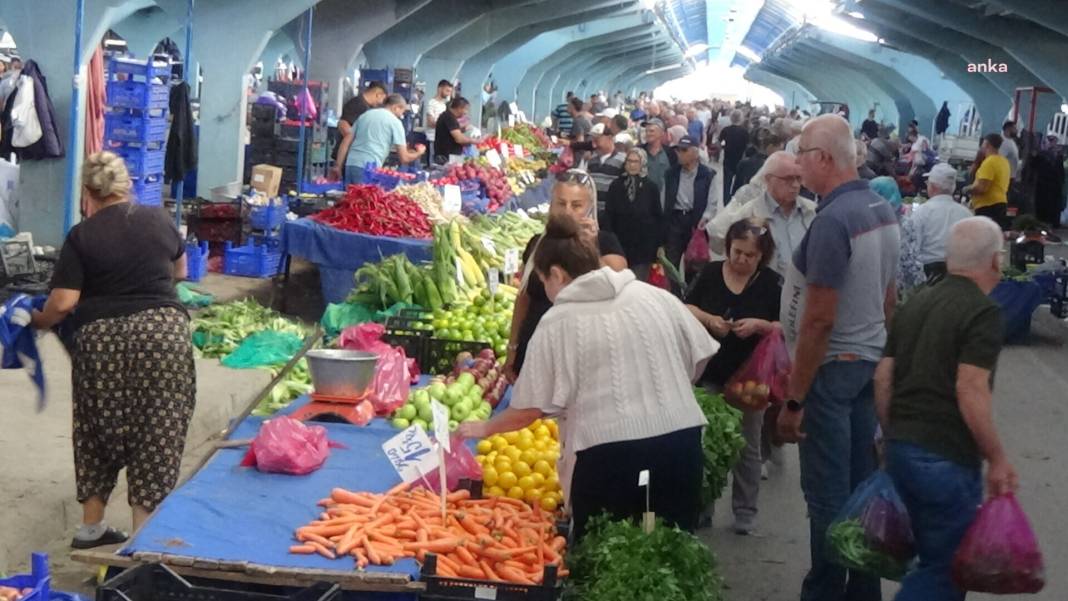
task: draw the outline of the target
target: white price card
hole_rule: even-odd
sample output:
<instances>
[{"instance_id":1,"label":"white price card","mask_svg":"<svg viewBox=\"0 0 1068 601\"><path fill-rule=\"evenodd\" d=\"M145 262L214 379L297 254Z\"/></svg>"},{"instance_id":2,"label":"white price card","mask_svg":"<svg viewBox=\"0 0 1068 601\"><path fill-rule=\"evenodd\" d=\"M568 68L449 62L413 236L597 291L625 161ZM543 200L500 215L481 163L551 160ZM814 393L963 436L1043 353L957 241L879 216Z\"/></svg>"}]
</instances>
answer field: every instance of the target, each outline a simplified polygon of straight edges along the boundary
<instances>
[{"instance_id":1,"label":"white price card","mask_svg":"<svg viewBox=\"0 0 1068 601\"><path fill-rule=\"evenodd\" d=\"M444 448L446 452L451 452L450 443L449 425L450 415L449 409L442 404L435 400L431 400L431 405L433 420L433 427L436 441Z\"/></svg>"},{"instance_id":2,"label":"white price card","mask_svg":"<svg viewBox=\"0 0 1068 601\"><path fill-rule=\"evenodd\" d=\"M488 274L487 279L489 290L492 295L496 295L499 287L499 272L497 268L493 267L488 269Z\"/></svg>"},{"instance_id":3,"label":"white price card","mask_svg":"<svg viewBox=\"0 0 1068 601\"><path fill-rule=\"evenodd\" d=\"M558 144L558 138L556 135L552 135L550 138L553 145L554 143L554 145Z\"/></svg>"},{"instance_id":4,"label":"white price card","mask_svg":"<svg viewBox=\"0 0 1068 601\"><path fill-rule=\"evenodd\" d=\"M458 215L461 211L462 205L461 191L459 186L454 184L446 184L443 189L443 194L442 211L445 215L452 216Z\"/></svg>"},{"instance_id":5,"label":"white price card","mask_svg":"<svg viewBox=\"0 0 1068 601\"><path fill-rule=\"evenodd\" d=\"M519 263L519 250L515 248L506 250L504 260L504 270L505 274L513 274L518 271Z\"/></svg>"},{"instance_id":6,"label":"white price card","mask_svg":"<svg viewBox=\"0 0 1068 601\"><path fill-rule=\"evenodd\" d=\"M502 165L502 160L500 155L497 150L492 148L486 152L486 157L492 167L498 168Z\"/></svg>"},{"instance_id":7,"label":"white price card","mask_svg":"<svg viewBox=\"0 0 1068 601\"><path fill-rule=\"evenodd\" d=\"M458 257L454 257L455 273L456 275L457 285L462 288L465 284L465 280L463 272L461 259Z\"/></svg>"},{"instance_id":8,"label":"white price card","mask_svg":"<svg viewBox=\"0 0 1068 601\"><path fill-rule=\"evenodd\" d=\"M522 145L516 144L513 148L514 155L518 158L524 158L524 151Z\"/></svg>"},{"instance_id":9,"label":"white price card","mask_svg":"<svg viewBox=\"0 0 1068 601\"><path fill-rule=\"evenodd\" d=\"M405 483L410 483L429 473L439 465L439 458L424 430L418 426L413 425L395 436L381 446L392 466Z\"/></svg>"},{"instance_id":10,"label":"white price card","mask_svg":"<svg viewBox=\"0 0 1068 601\"><path fill-rule=\"evenodd\" d=\"M641 470L639 474L638 483L638 487L644 486L648 486L649 482L649 470Z\"/></svg>"},{"instance_id":11,"label":"white price card","mask_svg":"<svg viewBox=\"0 0 1068 601\"><path fill-rule=\"evenodd\" d=\"M509 145L504 142L500 142L499 148L501 155L503 159L507 160L509 153Z\"/></svg>"},{"instance_id":12,"label":"white price card","mask_svg":"<svg viewBox=\"0 0 1068 601\"><path fill-rule=\"evenodd\" d=\"M489 252L494 255L496 255L496 249L495 244L493 240L487 236L483 236L481 240L483 247Z\"/></svg>"}]
</instances>

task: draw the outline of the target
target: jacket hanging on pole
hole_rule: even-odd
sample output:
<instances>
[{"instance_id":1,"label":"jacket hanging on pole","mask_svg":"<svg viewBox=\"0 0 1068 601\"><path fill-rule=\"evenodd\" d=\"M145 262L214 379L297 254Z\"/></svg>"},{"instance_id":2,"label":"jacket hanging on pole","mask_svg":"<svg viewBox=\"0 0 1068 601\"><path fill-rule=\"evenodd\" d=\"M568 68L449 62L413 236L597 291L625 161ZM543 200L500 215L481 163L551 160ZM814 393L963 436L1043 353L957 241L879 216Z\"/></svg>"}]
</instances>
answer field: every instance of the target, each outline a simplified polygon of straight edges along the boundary
<instances>
[{"instance_id":1,"label":"jacket hanging on pole","mask_svg":"<svg viewBox=\"0 0 1068 601\"><path fill-rule=\"evenodd\" d=\"M190 88L187 83L181 82L171 88L169 99L169 108L172 118L166 149L165 162L165 178L168 182L178 180L182 180L187 172L195 168L197 163L197 152L192 113L189 100Z\"/></svg>"},{"instance_id":2,"label":"jacket hanging on pole","mask_svg":"<svg viewBox=\"0 0 1068 601\"><path fill-rule=\"evenodd\" d=\"M3 124L3 138L0 142L0 156L7 156L14 151L21 160L38 160L64 157L64 148L58 133L54 107L48 93L46 80L35 61L29 60L23 66L18 89L8 98L0 120ZM20 106L25 107L31 100L37 118L33 123L40 128L41 136L33 143L21 148L15 147L13 137L17 124L13 122ZM29 118L23 114L20 118Z\"/></svg>"}]
</instances>

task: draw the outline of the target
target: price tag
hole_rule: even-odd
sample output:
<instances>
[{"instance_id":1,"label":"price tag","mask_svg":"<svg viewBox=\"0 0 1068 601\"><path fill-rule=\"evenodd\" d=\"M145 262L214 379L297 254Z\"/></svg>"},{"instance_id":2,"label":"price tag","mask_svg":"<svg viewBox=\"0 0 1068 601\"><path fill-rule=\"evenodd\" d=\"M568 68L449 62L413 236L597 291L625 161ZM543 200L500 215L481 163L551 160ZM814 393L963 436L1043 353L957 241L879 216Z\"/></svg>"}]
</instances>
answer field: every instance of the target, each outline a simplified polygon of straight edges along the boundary
<instances>
[{"instance_id":1,"label":"price tag","mask_svg":"<svg viewBox=\"0 0 1068 601\"><path fill-rule=\"evenodd\" d=\"M524 151L522 145L516 144L513 149L514 155L518 158L523 158L524 156Z\"/></svg>"},{"instance_id":2,"label":"price tag","mask_svg":"<svg viewBox=\"0 0 1068 601\"><path fill-rule=\"evenodd\" d=\"M492 148L486 152L486 157L492 167L498 168L502 165L502 160L500 155L497 150Z\"/></svg>"},{"instance_id":3,"label":"price tag","mask_svg":"<svg viewBox=\"0 0 1068 601\"><path fill-rule=\"evenodd\" d=\"M504 272L509 275L517 272L519 265L519 250L514 248L506 250L504 260Z\"/></svg>"},{"instance_id":4,"label":"price tag","mask_svg":"<svg viewBox=\"0 0 1068 601\"><path fill-rule=\"evenodd\" d=\"M494 255L496 255L496 249L495 244L492 239L484 235L481 240L484 248L489 252Z\"/></svg>"},{"instance_id":5,"label":"price tag","mask_svg":"<svg viewBox=\"0 0 1068 601\"><path fill-rule=\"evenodd\" d=\"M464 161L463 155L449 155L448 164L453 165L462 165Z\"/></svg>"},{"instance_id":6,"label":"price tag","mask_svg":"<svg viewBox=\"0 0 1068 601\"><path fill-rule=\"evenodd\" d=\"M638 485L640 487L644 486L648 486L649 482L649 470L643 470L639 472Z\"/></svg>"},{"instance_id":7,"label":"price tag","mask_svg":"<svg viewBox=\"0 0 1068 601\"><path fill-rule=\"evenodd\" d=\"M476 599L490 601L496 601L497 597L497 589L493 587L480 586L476 586L474 592L474 598Z\"/></svg>"},{"instance_id":8,"label":"price tag","mask_svg":"<svg viewBox=\"0 0 1068 601\"><path fill-rule=\"evenodd\" d=\"M443 189L443 196L442 211L445 215L452 216L459 214L462 207L461 191L459 186L454 184L446 184Z\"/></svg>"},{"instance_id":9,"label":"price tag","mask_svg":"<svg viewBox=\"0 0 1068 601\"><path fill-rule=\"evenodd\" d=\"M444 448L446 452L451 452L449 426L450 414L449 409L434 399L431 404L433 419L433 426L435 438L440 445Z\"/></svg>"},{"instance_id":10,"label":"price tag","mask_svg":"<svg viewBox=\"0 0 1068 601\"><path fill-rule=\"evenodd\" d=\"M558 137L555 135L551 135L553 136L550 136L551 141L554 145L558 144Z\"/></svg>"},{"instance_id":11,"label":"price tag","mask_svg":"<svg viewBox=\"0 0 1068 601\"><path fill-rule=\"evenodd\" d=\"M496 295L499 287L499 272L497 268L491 267L488 271L488 276L487 278L489 290L492 295Z\"/></svg>"},{"instance_id":12,"label":"price tag","mask_svg":"<svg viewBox=\"0 0 1068 601\"><path fill-rule=\"evenodd\" d=\"M462 288L465 284L461 261L459 257L454 257L455 265L455 270L457 285Z\"/></svg>"},{"instance_id":13,"label":"price tag","mask_svg":"<svg viewBox=\"0 0 1068 601\"><path fill-rule=\"evenodd\" d=\"M438 466L439 462L438 456L434 451L432 444L424 431L419 426L411 426L395 436L381 446L391 464L405 483L410 483L422 477Z\"/></svg>"},{"instance_id":14,"label":"price tag","mask_svg":"<svg viewBox=\"0 0 1068 601\"><path fill-rule=\"evenodd\" d=\"M504 160L507 160L509 153L509 147L507 143L502 142L499 147L501 155Z\"/></svg>"},{"instance_id":15,"label":"price tag","mask_svg":"<svg viewBox=\"0 0 1068 601\"><path fill-rule=\"evenodd\" d=\"M515 115L509 113L508 120L509 127L514 127L515 123Z\"/></svg>"}]
</instances>

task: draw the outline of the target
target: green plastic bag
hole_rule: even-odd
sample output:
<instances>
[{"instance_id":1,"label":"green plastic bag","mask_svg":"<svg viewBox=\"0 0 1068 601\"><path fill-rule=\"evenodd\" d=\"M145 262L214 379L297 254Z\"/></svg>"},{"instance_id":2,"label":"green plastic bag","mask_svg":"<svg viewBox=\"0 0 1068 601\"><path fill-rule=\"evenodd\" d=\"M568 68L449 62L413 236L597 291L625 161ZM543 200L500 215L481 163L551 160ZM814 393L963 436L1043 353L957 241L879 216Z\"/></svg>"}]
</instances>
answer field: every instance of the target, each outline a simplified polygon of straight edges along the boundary
<instances>
[{"instance_id":1,"label":"green plastic bag","mask_svg":"<svg viewBox=\"0 0 1068 601\"><path fill-rule=\"evenodd\" d=\"M383 323L388 319L396 316L402 311L408 309L419 309L421 308L417 305L399 302L386 309L378 311L374 314L374 322Z\"/></svg>"},{"instance_id":2,"label":"green plastic bag","mask_svg":"<svg viewBox=\"0 0 1068 601\"><path fill-rule=\"evenodd\" d=\"M288 362L300 349L303 344L301 337L289 332L281 332L270 330L265 330L250 335L241 342L238 348L221 360L222 365L230 368L241 369L275 366Z\"/></svg>"},{"instance_id":3,"label":"green plastic bag","mask_svg":"<svg viewBox=\"0 0 1068 601\"><path fill-rule=\"evenodd\" d=\"M214 303L214 296L210 294L206 294L199 291L194 288L187 282L181 282L176 285L177 293L180 301L183 305L191 307L205 307Z\"/></svg>"},{"instance_id":4,"label":"green plastic bag","mask_svg":"<svg viewBox=\"0 0 1068 601\"><path fill-rule=\"evenodd\" d=\"M375 312L365 305L357 303L343 303L341 304L329 304L326 309L321 319L323 329L327 338L336 338L345 328L374 320Z\"/></svg>"}]
</instances>

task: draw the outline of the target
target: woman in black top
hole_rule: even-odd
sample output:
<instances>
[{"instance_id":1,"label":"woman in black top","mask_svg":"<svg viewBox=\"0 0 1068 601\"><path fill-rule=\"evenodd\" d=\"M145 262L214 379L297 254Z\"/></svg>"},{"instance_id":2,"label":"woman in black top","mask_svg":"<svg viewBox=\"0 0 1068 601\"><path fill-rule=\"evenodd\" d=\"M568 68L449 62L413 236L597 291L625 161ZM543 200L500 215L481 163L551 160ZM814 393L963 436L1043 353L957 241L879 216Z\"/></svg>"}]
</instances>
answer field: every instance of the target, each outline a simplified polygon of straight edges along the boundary
<instances>
[{"instance_id":1,"label":"woman in black top","mask_svg":"<svg viewBox=\"0 0 1068 601\"><path fill-rule=\"evenodd\" d=\"M176 484L186 433L195 403L195 374L188 315L176 296L174 280L186 277L185 245L175 225L162 209L130 203L131 181L123 160L109 151L88 156L83 167L83 192L89 199L91 216L71 229L61 251L52 282L52 290L42 311L33 313L33 326L46 330L66 318L74 332L72 346L73 380L73 438L78 501L83 504L83 522L71 545L83 549L126 541L126 535L104 524L105 509L120 469L126 468L134 530L138 528Z\"/></svg>"},{"instance_id":2,"label":"woman in black top","mask_svg":"<svg viewBox=\"0 0 1068 601\"><path fill-rule=\"evenodd\" d=\"M727 260L710 263L702 271L685 300L690 310L721 344L719 352L710 360L701 382L712 390L721 391L728 380L749 358L762 336L772 331L779 318L781 286L778 274L767 266L774 254L774 244L769 230L763 221L754 218L736 222L728 229L725 239ZM743 412L743 429L746 445L741 458L733 471L732 503L735 519L734 531L745 535L752 530L761 475L761 432L764 410Z\"/></svg>"},{"instance_id":3,"label":"woman in black top","mask_svg":"<svg viewBox=\"0 0 1068 601\"><path fill-rule=\"evenodd\" d=\"M619 271L627 268L627 261L623 255L623 250L616 236L610 232L598 230L596 203L596 190L592 179L584 170L572 169L559 174L552 190L549 215L550 221L554 215L567 214L579 221L591 236L596 232L602 264ZM525 358L527 346L541 318L552 306L538 277L530 277L531 258L536 251L539 237L535 237L528 244L523 256L524 266L524 281L514 307L505 373L514 380L518 375Z\"/></svg>"},{"instance_id":4,"label":"woman in black top","mask_svg":"<svg viewBox=\"0 0 1068 601\"><path fill-rule=\"evenodd\" d=\"M647 167L648 159L646 152L638 147L626 153L625 173L611 183L608 191L605 209L605 220L601 225L602 230L614 233L618 238L629 267L641 281L648 281L651 265L656 259L657 251L663 243L664 227L663 210L660 200L660 193L655 183L649 179Z\"/></svg>"}]
</instances>

